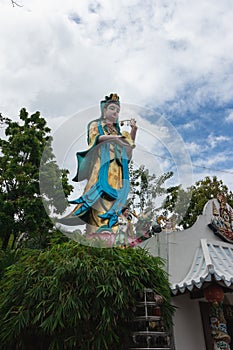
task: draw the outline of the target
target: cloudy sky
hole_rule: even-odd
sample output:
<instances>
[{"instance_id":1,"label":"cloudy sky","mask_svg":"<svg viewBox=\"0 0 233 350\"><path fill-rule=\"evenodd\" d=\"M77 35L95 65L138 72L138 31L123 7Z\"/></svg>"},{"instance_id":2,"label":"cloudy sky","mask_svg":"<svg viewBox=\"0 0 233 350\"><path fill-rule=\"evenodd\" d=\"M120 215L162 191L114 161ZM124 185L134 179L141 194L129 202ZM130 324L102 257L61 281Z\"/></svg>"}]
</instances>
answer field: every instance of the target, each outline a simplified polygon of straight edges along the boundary
<instances>
[{"instance_id":1,"label":"cloudy sky","mask_svg":"<svg viewBox=\"0 0 233 350\"><path fill-rule=\"evenodd\" d=\"M216 175L233 191L233 144L232 140L233 120L233 13L232 0L143 0L99 0L73 1L49 0L45 1L33 0L18 0L19 6L13 7L10 0L0 0L0 112L15 119L20 109L25 106L30 112L39 110L46 119L54 134L57 145L63 141L69 149L64 156L68 160L67 153L72 153L76 147L75 142L83 137L87 120L98 117L98 103L107 93L116 92L120 95L123 107L123 116L127 118L127 113L137 116L139 130L136 157L138 165L146 160L161 172L177 169L178 182L185 184L188 178L190 182ZM74 115L77 124L73 126Z\"/></svg>"}]
</instances>

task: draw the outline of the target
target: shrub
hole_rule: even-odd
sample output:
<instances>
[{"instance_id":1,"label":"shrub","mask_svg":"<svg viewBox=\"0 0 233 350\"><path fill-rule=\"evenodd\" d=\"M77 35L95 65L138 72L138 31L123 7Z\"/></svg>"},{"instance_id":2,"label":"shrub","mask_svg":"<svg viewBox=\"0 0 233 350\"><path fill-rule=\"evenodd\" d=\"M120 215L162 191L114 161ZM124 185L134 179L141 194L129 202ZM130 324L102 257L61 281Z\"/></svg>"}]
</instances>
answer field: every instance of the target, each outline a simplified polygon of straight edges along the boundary
<instances>
[{"instance_id":1,"label":"shrub","mask_svg":"<svg viewBox=\"0 0 233 350\"><path fill-rule=\"evenodd\" d=\"M154 258L141 248L135 249L101 249L79 245L71 241L56 245L44 251L27 250L17 263L10 266L0 284L0 341L2 349L44 349L62 349L96 350L111 349L115 350L127 348L127 340L130 334L129 323L133 316L133 307L136 302L137 294L145 288L150 288L164 297L163 315L168 325L171 320L173 310L169 302L170 298L170 292L167 276L163 269L163 261L159 258Z\"/></svg>"}]
</instances>

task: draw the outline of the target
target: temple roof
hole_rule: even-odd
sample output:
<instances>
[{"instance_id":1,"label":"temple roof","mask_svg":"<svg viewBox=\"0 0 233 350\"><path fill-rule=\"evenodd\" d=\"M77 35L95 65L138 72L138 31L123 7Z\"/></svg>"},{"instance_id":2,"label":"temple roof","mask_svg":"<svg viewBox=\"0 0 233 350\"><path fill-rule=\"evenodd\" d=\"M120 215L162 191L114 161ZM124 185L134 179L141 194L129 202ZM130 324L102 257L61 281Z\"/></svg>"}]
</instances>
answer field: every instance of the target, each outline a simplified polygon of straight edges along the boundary
<instances>
[{"instance_id":1,"label":"temple roof","mask_svg":"<svg viewBox=\"0 0 233 350\"><path fill-rule=\"evenodd\" d=\"M200 239L200 245L197 249L191 267L183 280L178 283L172 284L171 289L173 294L183 293L188 290L188 291L192 291L194 287L201 288L204 282L210 282L213 278L217 281L221 281L229 288L233 283L233 245L224 242L218 241L213 242L206 239Z\"/></svg>"}]
</instances>

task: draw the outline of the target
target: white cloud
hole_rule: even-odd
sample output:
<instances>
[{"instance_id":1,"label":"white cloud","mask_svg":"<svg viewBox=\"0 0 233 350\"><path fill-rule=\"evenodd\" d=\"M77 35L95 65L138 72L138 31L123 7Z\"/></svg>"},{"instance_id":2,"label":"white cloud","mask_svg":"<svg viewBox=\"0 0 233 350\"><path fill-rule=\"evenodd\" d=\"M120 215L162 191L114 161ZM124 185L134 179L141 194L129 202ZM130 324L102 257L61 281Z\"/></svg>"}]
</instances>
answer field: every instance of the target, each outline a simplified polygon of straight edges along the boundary
<instances>
[{"instance_id":1,"label":"white cloud","mask_svg":"<svg viewBox=\"0 0 233 350\"><path fill-rule=\"evenodd\" d=\"M76 0L58 1L21 0L22 8L12 7L9 0L1 0L0 5L0 29L2 34L0 38L0 111L13 117L24 106L31 111L40 110L54 129L71 115L96 105L108 92L117 92L121 97L121 102L141 106L150 106L155 109L173 100L172 109L187 111L187 122L178 128L183 132L195 131L197 125L188 116L199 107L213 100L220 104L228 103L232 98L233 83L232 74L233 48L233 8L230 0L190 0L179 0L175 2L166 0L151 1L125 0L74 1ZM160 126L160 130L156 131L163 143L163 147L159 144L149 143L150 138L147 134L147 149L163 156L170 151L178 157L177 134L169 135L166 128ZM210 134L207 140L210 149L230 141L229 136L224 135L216 136L216 131L210 129ZM196 141L198 134L195 139L187 143L187 150L194 155L206 149ZM155 163L165 169L169 167L171 161L165 158ZM231 123L233 119L231 110L225 120ZM152 120L155 129L158 121L155 116ZM213 163L219 160L212 156ZM138 140L143 144L141 135ZM92 115L92 119L100 115ZM201 116L197 117L197 124Z\"/></svg>"},{"instance_id":2,"label":"white cloud","mask_svg":"<svg viewBox=\"0 0 233 350\"><path fill-rule=\"evenodd\" d=\"M227 165L228 158L227 154L222 153L224 154L215 154L217 155L212 154L204 159L200 159L200 158L193 162L193 167L194 171L193 176L193 181L198 181L205 178L207 176L217 176L219 180L220 179L228 186L230 190L233 190L233 178L232 176L233 172L228 166L224 167L220 164L226 163Z\"/></svg>"},{"instance_id":3,"label":"white cloud","mask_svg":"<svg viewBox=\"0 0 233 350\"><path fill-rule=\"evenodd\" d=\"M179 129L188 130L195 130L196 126L194 121L190 121L192 122L188 122L180 126L179 125ZM187 118L188 120L188 117Z\"/></svg>"},{"instance_id":4,"label":"white cloud","mask_svg":"<svg viewBox=\"0 0 233 350\"><path fill-rule=\"evenodd\" d=\"M227 185L229 189L229 190L233 191L233 168L230 168L229 170L228 168L226 172L222 172L220 177L219 176L217 176L222 179L223 183Z\"/></svg>"},{"instance_id":5,"label":"white cloud","mask_svg":"<svg viewBox=\"0 0 233 350\"><path fill-rule=\"evenodd\" d=\"M230 140L230 138L226 136L222 135L218 136L214 135L211 133L208 137L207 142L211 148L214 148L220 144L224 142L226 142Z\"/></svg>"},{"instance_id":6,"label":"white cloud","mask_svg":"<svg viewBox=\"0 0 233 350\"><path fill-rule=\"evenodd\" d=\"M233 122L233 110L230 110L228 114L225 119L225 121L230 123Z\"/></svg>"},{"instance_id":7,"label":"white cloud","mask_svg":"<svg viewBox=\"0 0 233 350\"><path fill-rule=\"evenodd\" d=\"M142 104L160 104L175 97L189 85L195 84L196 92L190 104L202 102L210 92L217 99L229 99L233 86L232 79L228 75L233 56L232 37L233 33L232 14L233 10L228 1L179 1L175 3L163 0L155 2L145 1L142 6L141 1L110 1L102 0L98 2L55 1L22 0L24 8L12 8L7 0L1 4L0 19L0 30L6 34L1 36L0 47L2 54L0 64L3 69L0 75L2 86L1 96L5 96L0 103L2 109L18 109L23 104L53 115L76 112L78 108L83 108L94 104L106 93L117 90L127 102Z\"/></svg>"},{"instance_id":8,"label":"white cloud","mask_svg":"<svg viewBox=\"0 0 233 350\"><path fill-rule=\"evenodd\" d=\"M186 142L185 144L187 149L191 155L196 155L200 153L202 150L203 152L203 146L197 143L192 141L193 142Z\"/></svg>"},{"instance_id":9,"label":"white cloud","mask_svg":"<svg viewBox=\"0 0 233 350\"><path fill-rule=\"evenodd\" d=\"M212 154L204 159L197 159L199 160L195 161L195 165L198 167L204 167L208 168L208 170L212 170L210 169L211 167L213 172L217 170L221 170L223 168L217 165L227 161L228 160L228 156L227 154L223 152L223 153Z\"/></svg>"}]
</instances>

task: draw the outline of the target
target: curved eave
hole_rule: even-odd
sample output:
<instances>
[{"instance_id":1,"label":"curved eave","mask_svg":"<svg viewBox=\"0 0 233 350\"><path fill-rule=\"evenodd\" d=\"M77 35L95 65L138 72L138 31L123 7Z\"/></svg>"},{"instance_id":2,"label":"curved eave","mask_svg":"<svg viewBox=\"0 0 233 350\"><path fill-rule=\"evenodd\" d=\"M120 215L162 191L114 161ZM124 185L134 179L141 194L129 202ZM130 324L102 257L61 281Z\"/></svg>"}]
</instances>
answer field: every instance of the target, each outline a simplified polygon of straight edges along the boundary
<instances>
[{"instance_id":1,"label":"curved eave","mask_svg":"<svg viewBox=\"0 0 233 350\"><path fill-rule=\"evenodd\" d=\"M189 271L184 279L178 283L172 283L171 290L174 295L188 291L192 291L195 287L201 289L205 282L210 282L213 278L217 281L221 281L227 287L233 286L233 246L230 244L218 242L217 243L209 242L205 239L200 239L200 246L197 250L191 267Z\"/></svg>"}]
</instances>

